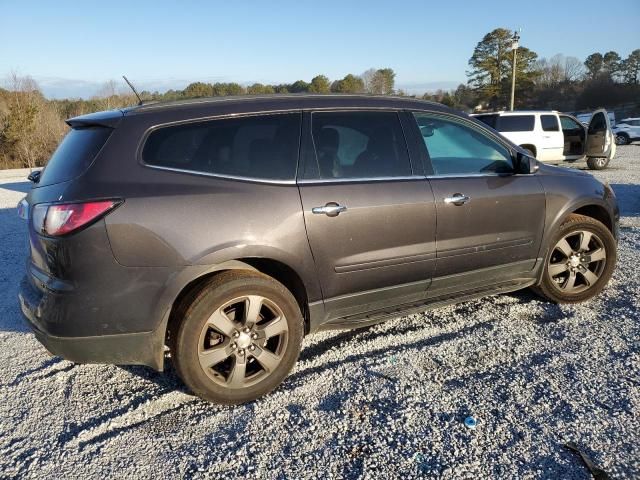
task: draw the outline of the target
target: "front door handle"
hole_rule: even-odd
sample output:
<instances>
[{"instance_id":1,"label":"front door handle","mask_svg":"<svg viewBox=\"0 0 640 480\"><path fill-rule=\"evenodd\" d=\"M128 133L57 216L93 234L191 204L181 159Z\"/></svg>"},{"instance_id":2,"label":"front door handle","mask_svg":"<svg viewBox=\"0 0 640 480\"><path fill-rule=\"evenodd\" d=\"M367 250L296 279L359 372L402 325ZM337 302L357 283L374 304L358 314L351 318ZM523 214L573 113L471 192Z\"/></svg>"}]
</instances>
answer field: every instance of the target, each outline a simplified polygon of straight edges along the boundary
<instances>
[{"instance_id":1,"label":"front door handle","mask_svg":"<svg viewBox=\"0 0 640 480\"><path fill-rule=\"evenodd\" d=\"M347 207L339 204L335 202L328 202L325 206L319 207L312 207L312 214L324 214L330 217L334 217L347 210Z\"/></svg>"},{"instance_id":2,"label":"front door handle","mask_svg":"<svg viewBox=\"0 0 640 480\"><path fill-rule=\"evenodd\" d=\"M455 193L450 197L444 198L444 202L448 204L452 204L458 206L465 204L470 201L470 197L460 193Z\"/></svg>"}]
</instances>

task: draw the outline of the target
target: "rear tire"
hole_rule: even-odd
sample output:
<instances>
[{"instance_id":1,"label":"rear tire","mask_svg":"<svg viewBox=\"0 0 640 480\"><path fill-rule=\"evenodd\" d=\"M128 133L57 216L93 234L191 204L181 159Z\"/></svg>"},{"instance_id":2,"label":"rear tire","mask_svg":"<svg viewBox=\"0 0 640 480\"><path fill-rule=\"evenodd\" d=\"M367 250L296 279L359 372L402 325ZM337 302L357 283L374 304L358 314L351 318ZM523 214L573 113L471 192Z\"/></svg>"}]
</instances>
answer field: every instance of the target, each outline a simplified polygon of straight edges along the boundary
<instances>
[{"instance_id":1,"label":"rear tire","mask_svg":"<svg viewBox=\"0 0 640 480\"><path fill-rule=\"evenodd\" d=\"M304 332L303 318L298 304L290 291L272 278L257 272L243 271L226 271L215 276L187 298L179 308L170 336L170 348L176 372L190 390L202 399L221 404L239 404L259 398L277 387L288 374L297 361L301 348Z\"/></svg>"},{"instance_id":2,"label":"rear tire","mask_svg":"<svg viewBox=\"0 0 640 480\"><path fill-rule=\"evenodd\" d=\"M587 164L590 170L601 170L605 169L608 165L611 159L607 158L588 158L587 160Z\"/></svg>"},{"instance_id":3,"label":"rear tire","mask_svg":"<svg viewBox=\"0 0 640 480\"><path fill-rule=\"evenodd\" d=\"M552 237L545 259L540 283L532 289L539 295L555 303L579 303L592 298L600 293L612 276L616 261L616 242L608 228L596 219L572 213Z\"/></svg>"}]
</instances>

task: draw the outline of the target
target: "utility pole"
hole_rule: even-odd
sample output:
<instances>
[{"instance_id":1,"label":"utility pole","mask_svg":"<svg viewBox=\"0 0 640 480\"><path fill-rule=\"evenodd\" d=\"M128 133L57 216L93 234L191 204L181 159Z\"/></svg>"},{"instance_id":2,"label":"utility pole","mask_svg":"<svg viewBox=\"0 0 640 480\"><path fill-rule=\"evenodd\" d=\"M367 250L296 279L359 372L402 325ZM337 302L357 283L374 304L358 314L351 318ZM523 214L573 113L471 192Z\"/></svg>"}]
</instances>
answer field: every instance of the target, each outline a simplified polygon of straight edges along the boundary
<instances>
[{"instance_id":1,"label":"utility pole","mask_svg":"<svg viewBox=\"0 0 640 480\"><path fill-rule=\"evenodd\" d=\"M514 31L512 42L513 57L512 70L512 82L511 89L510 110L512 111L514 110L515 88L516 65L517 55L517 50L519 46L519 41L520 37L518 32Z\"/></svg>"}]
</instances>

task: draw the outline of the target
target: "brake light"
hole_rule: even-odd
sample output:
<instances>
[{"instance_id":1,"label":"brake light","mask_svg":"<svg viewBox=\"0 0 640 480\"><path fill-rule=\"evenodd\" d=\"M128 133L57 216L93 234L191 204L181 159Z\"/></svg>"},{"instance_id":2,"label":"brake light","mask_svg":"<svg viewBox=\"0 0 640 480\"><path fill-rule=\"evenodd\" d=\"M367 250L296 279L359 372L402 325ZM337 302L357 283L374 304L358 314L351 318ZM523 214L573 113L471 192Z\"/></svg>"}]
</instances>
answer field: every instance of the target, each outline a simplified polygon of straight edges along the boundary
<instances>
[{"instance_id":1,"label":"brake light","mask_svg":"<svg viewBox=\"0 0 640 480\"><path fill-rule=\"evenodd\" d=\"M39 204L34 207L32 218L35 230L40 233L51 236L62 236L73 232L87 226L101 218L121 203L119 200L101 200L101 201L61 204Z\"/></svg>"}]
</instances>

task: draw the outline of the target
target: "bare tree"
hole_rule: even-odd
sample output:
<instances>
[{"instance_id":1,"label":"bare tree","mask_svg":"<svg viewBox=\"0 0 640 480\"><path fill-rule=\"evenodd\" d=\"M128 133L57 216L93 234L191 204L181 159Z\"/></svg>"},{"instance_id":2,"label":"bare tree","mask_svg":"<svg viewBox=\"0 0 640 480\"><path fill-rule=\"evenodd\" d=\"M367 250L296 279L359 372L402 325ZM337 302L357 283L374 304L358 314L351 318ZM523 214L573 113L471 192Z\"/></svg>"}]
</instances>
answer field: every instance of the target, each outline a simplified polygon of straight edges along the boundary
<instances>
[{"instance_id":1,"label":"bare tree","mask_svg":"<svg viewBox=\"0 0 640 480\"><path fill-rule=\"evenodd\" d=\"M584 66L583 62L579 59L573 56L565 57L564 66L564 80L569 82L576 81L583 77L585 73Z\"/></svg>"},{"instance_id":2,"label":"bare tree","mask_svg":"<svg viewBox=\"0 0 640 480\"><path fill-rule=\"evenodd\" d=\"M376 68L371 68L363 72L360 76L364 83L364 88L367 93L375 93L373 90L374 87L373 82L376 75Z\"/></svg>"},{"instance_id":3,"label":"bare tree","mask_svg":"<svg viewBox=\"0 0 640 480\"><path fill-rule=\"evenodd\" d=\"M115 80L111 79L103 84L96 94L94 98L101 100L103 105L104 105L105 109L111 109L115 107L117 92L117 84Z\"/></svg>"},{"instance_id":4,"label":"bare tree","mask_svg":"<svg viewBox=\"0 0 640 480\"><path fill-rule=\"evenodd\" d=\"M5 165L26 167L33 168L45 162L66 131L66 126L56 111L44 98L40 91L36 82L29 76L23 77L14 72L9 75L6 83L9 91L7 95L6 110L0 119L0 154Z\"/></svg>"}]
</instances>

